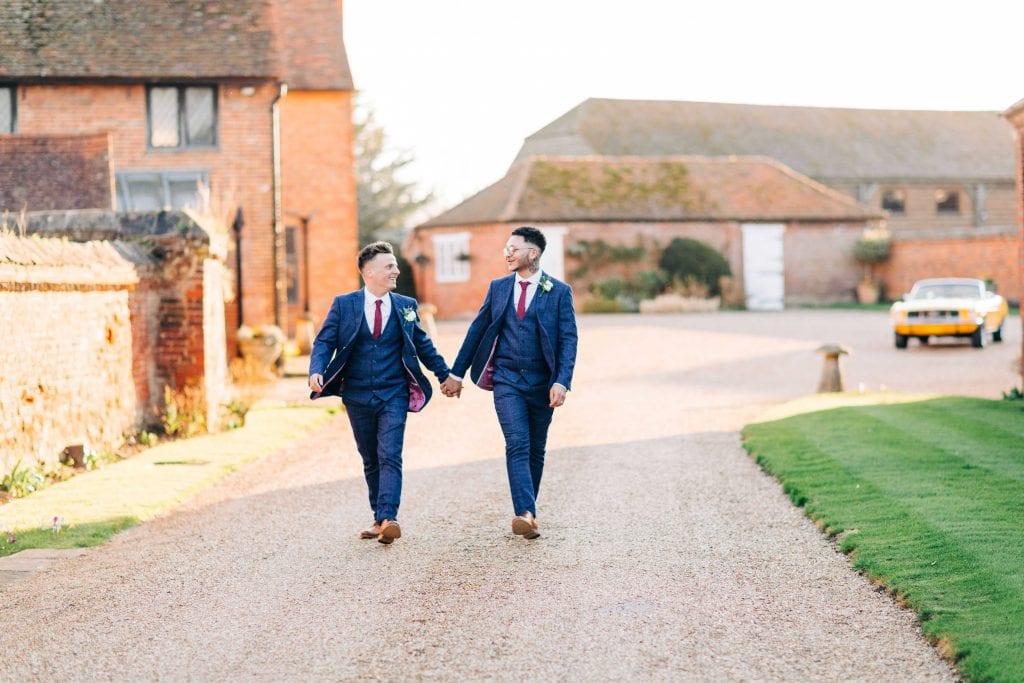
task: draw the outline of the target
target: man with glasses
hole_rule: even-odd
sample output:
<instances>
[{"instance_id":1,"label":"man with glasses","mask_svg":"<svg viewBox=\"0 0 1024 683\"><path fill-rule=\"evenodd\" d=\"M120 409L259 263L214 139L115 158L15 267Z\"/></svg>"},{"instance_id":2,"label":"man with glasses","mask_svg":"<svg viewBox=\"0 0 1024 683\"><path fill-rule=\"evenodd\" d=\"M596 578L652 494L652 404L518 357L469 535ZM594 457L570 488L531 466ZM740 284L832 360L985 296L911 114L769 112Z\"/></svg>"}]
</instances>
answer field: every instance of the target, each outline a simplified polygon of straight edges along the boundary
<instances>
[{"instance_id":1,"label":"man with glasses","mask_svg":"<svg viewBox=\"0 0 1024 683\"><path fill-rule=\"evenodd\" d=\"M506 463L514 512L512 532L530 540L539 537L536 504L544 464L547 435L554 409L564 404L571 383L576 357L577 333L571 287L541 272L540 259L546 245L544 234L535 227L520 227L512 231L503 252L510 275L491 281L483 306L472 323L452 368L448 383L456 385L453 394L461 393L461 380L469 368L473 382L482 389L493 391L495 409L506 443Z\"/></svg>"}]
</instances>

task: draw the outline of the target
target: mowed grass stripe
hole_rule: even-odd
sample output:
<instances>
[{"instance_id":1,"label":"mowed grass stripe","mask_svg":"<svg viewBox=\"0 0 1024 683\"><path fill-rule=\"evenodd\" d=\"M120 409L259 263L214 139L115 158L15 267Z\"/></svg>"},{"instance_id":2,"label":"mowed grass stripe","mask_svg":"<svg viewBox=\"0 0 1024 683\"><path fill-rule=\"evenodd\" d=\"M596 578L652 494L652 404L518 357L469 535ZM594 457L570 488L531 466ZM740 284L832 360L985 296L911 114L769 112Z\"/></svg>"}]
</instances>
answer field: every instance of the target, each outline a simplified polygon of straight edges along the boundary
<instances>
[{"instance_id":1,"label":"mowed grass stripe","mask_svg":"<svg viewBox=\"0 0 1024 683\"><path fill-rule=\"evenodd\" d=\"M990 568L1024 597L1024 572L1014 571L1024 567L1024 547L1018 544L1008 545L1003 540L1020 534L1024 513L1024 499L1020 482L984 469L969 466L962 458L948 451L923 443L898 425L927 424L930 417L928 409L915 404L902 404L897 416L880 417L889 407L879 406L843 409L852 411L840 421L821 419L802 424L805 436L861 478L869 481L887 498L901 502L912 513L950 536L955 543L974 556L976 563ZM963 436L959 441L965 448L972 447L968 436ZM969 432L977 423L964 422L961 427ZM858 439L850 439L850 431L859 435ZM1016 445L1024 448L1024 437Z\"/></svg>"},{"instance_id":2,"label":"mowed grass stripe","mask_svg":"<svg viewBox=\"0 0 1024 683\"><path fill-rule=\"evenodd\" d=\"M965 469L982 468L998 475L1011 478L1024 485L1024 451L1021 447L1022 436L1019 431L1024 420L1024 413L1017 412L1020 408L1006 403L1016 410L1016 415L1011 414L1017 421L1015 432L996 420L986 420L984 412L958 410L943 399L913 404L903 411L899 405L890 410L875 406L865 408L865 412L927 444L961 460ZM963 439L964 429L970 430L971 439Z\"/></svg>"},{"instance_id":3,"label":"mowed grass stripe","mask_svg":"<svg viewBox=\"0 0 1024 683\"><path fill-rule=\"evenodd\" d=\"M914 433L893 428L888 415L883 421L877 412L899 409L900 420L930 423L940 418L936 405L958 416L959 403L969 404L971 419L961 421L962 440L976 450L979 427L986 434L986 421L977 416L989 404L1002 428L1010 424L1001 419L1010 412L1000 402L945 399L937 402L841 409L801 415L769 423L749 425L744 433L746 446L765 470L779 478L790 497L831 533L842 533L840 549L851 554L855 566L884 582L921 616L925 634L939 642L944 652L956 659L962 673L971 680L1024 680L1024 601L1020 587L1024 564L1024 519L1020 512L1020 484L1015 479L977 468L965 469L963 460L915 438ZM997 458L1015 462L1024 448L1024 420L1017 426L1018 441L998 439Z\"/></svg>"}]
</instances>

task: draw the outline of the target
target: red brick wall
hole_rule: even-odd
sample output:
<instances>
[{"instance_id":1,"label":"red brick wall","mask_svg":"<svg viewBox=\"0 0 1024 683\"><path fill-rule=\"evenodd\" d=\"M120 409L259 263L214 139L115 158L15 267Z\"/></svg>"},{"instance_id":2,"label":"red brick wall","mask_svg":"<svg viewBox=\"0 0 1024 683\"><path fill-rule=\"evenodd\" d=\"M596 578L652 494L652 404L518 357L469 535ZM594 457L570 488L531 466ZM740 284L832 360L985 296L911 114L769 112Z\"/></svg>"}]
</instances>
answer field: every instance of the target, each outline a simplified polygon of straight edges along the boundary
<instances>
[{"instance_id":1,"label":"red brick wall","mask_svg":"<svg viewBox=\"0 0 1024 683\"><path fill-rule=\"evenodd\" d=\"M360 287L356 259L358 251L354 168L352 152L353 132L351 117L351 92L329 92L290 91L282 103L282 200L285 224L298 228L297 246L300 254L299 302L289 308L290 333L294 333L294 321L302 311L304 296L302 271L301 217L307 217L310 241L309 301L312 319L318 326L325 316L335 295Z\"/></svg>"},{"instance_id":2,"label":"red brick wall","mask_svg":"<svg viewBox=\"0 0 1024 683\"><path fill-rule=\"evenodd\" d=\"M1019 252L1020 237L1013 233L971 237L967 236L954 239L899 239L894 241L891 258L877 269L877 274L884 284L886 297L897 298L910 289L916 280L931 277L974 277L993 280L1000 294L1012 301L1020 301L1021 287Z\"/></svg>"},{"instance_id":3,"label":"red brick wall","mask_svg":"<svg viewBox=\"0 0 1024 683\"><path fill-rule=\"evenodd\" d=\"M785 295L786 304L825 303L847 301L853 301L855 288L863 274L861 266L854 260L854 245L863 233L864 224L802 224L788 224L784 233Z\"/></svg>"},{"instance_id":4,"label":"red brick wall","mask_svg":"<svg viewBox=\"0 0 1024 683\"><path fill-rule=\"evenodd\" d=\"M254 94L246 97L237 86L221 86L218 90L218 145L215 149L193 150L147 149L145 87L141 85L25 85L18 88L18 134L35 135L111 133L113 137L113 171L150 170L200 170L208 173L213 201L222 205L243 207L245 222L242 238L244 315L249 325L273 322L273 194L271 102L278 93L275 85L256 85Z\"/></svg>"},{"instance_id":5,"label":"red brick wall","mask_svg":"<svg viewBox=\"0 0 1024 683\"><path fill-rule=\"evenodd\" d=\"M114 204L114 190L110 164L111 140L108 134L83 136L36 137L21 135L0 135L0 210L15 212L23 210L46 210L76 208L112 209Z\"/></svg>"}]
</instances>

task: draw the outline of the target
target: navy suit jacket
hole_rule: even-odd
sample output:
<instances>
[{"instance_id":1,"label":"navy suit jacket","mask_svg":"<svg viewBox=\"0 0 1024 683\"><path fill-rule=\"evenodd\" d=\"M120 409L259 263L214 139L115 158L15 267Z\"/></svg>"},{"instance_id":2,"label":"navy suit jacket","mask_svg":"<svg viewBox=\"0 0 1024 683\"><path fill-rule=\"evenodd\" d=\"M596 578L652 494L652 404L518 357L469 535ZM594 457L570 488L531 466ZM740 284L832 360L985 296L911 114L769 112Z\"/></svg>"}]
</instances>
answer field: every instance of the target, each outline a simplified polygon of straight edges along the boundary
<instances>
[{"instance_id":1,"label":"navy suit jacket","mask_svg":"<svg viewBox=\"0 0 1024 683\"><path fill-rule=\"evenodd\" d=\"M364 289L336 297L314 342L311 353L309 375L320 374L325 378L322 392L311 392L310 398L315 399L324 396L343 396L344 386L342 371L348 360L361 326L364 322ZM429 336L419 323L418 304L415 299L391 292L391 314L388 324L399 324L403 338L402 361L408 377L410 395L409 412L417 412L423 409L432 396L431 385L421 371L420 360L443 382L449 374L449 368L434 346ZM408 309L416 313L414 320L405 320Z\"/></svg>"},{"instance_id":2,"label":"navy suit jacket","mask_svg":"<svg viewBox=\"0 0 1024 683\"><path fill-rule=\"evenodd\" d=\"M535 309L544 357L551 372L549 385L561 384L569 391L575 364L578 340L571 286L543 274L540 282L551 281L551 291L538 290L530 304L530 308ZM487 390L493 390L493 359L497 341L503 327L505 309L512 305L515 274L510 275L491 281L484 303L470 327L451 371L455 376L464 377L467 369L471 367L471 378L476 385Z\"/></svg>"}]
</instances>

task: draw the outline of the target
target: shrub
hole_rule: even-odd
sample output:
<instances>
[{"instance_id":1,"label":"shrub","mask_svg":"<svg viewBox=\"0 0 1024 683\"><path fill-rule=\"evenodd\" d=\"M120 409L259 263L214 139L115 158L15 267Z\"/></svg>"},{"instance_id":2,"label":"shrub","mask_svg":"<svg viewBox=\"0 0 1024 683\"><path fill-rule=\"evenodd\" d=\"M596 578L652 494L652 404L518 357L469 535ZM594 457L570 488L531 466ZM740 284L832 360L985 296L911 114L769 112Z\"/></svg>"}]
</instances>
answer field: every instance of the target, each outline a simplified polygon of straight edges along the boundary
<instances>
[{"instance_id":1,"label":"shrub","mask_svg":"<svg viewBox=\"0 0 1024 683\"><path fill-rule=\"evenodd\" d=\"M720 277L731 275L731 269L727 260L716 250L707 244L691 238L676 238L665 248L658 265L674 280L686 282L688 278L692 278L706 285L710 294L716 296L721 294Z\"/></svg>"},{"instance_id":2,"label":"shrub","mask_svg":"<svg viewBox=\"0 0 1024 683\"><path fill-rule=\"evenodd\" d=\"M162 422L166 435L173 437L190 437L206 431L206 411L205 400L202 390L196 387L187 387L181 391L176 391L167 386L164 391L165 407Z\"/></svg>"},{"instance_id":3,"label":"shrub","mask_svg":"<svg viewBox=\"0 0 1024 683\"><path fill-rule=\"evenodd\" d=\"M20 458L8 474L0 481L0 489L9 493L11 497L16 498L26 496L42 487L46 481L38 467L26 466Z\"/></svg>"},{"instance_id":4,"label":"shrub","mask_svg":"<svg viewBox=\"0 0 1024 683\"><path fill-rule=\"evenodd\" d=\"M626 312L627 310L618 300L599 297L589 297L582 303L581 310L584 313L617 313Z\"/></svg>"}]
</instances>

